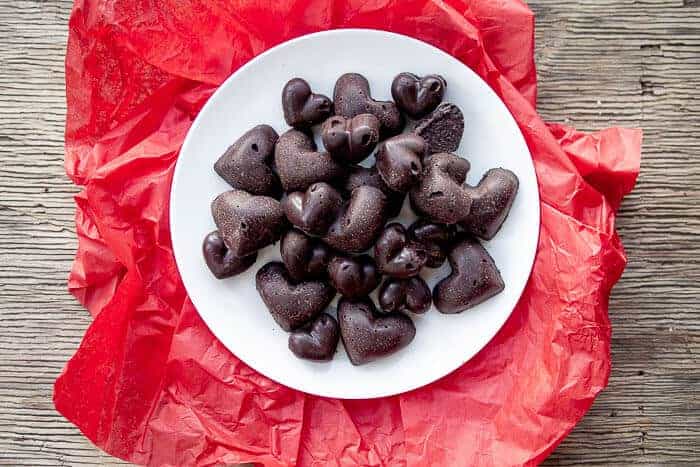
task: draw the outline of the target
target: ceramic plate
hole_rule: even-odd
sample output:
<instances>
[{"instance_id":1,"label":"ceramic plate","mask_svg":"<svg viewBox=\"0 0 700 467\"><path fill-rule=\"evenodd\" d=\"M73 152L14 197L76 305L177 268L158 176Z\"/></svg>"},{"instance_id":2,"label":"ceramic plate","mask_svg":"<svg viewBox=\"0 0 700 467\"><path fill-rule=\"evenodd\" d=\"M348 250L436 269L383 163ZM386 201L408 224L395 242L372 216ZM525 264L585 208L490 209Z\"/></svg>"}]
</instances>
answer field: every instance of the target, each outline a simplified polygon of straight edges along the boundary
<instances>
[{"instance_id":1,"label":"ceramic plate","mask_svg":"<svg viewBox=\"0 0 700 467\"><path fill-rule=\"evenodd\" d=\"M204 106L188 133L178 159L172 185L170 215L173 247L180 274L190 297L206 324L231 352L260 373L284 385L316 395L349 399L381 397L401 393L433 382L464 364L489 342L510 315L529 277L536 250L539 228L539 201L536 177L529 152L518 126L501 100L473 71L451 56L430 45L405 36L374 30L337 30L302 36L265 52L232 74ZM476 184L487 169L494 167L510 168L520 179L520 189L510 214L496 238L484 244L501 271L506 287L501 294L459 315L444 315L433 309L422 316L413 316L418 332L412 344L389 357L358 367L351 365L341 344L331 363L316 363L298 359L287 349L287 334L276 325L255 289L255 273L266 262L280 259L278 243L261 251L257 263L240 276L217 281L208 270L201 253L202 240L215 226L210 213L210 201L230 187L214 173L212 166L225 149L249 128L265 122L281 133L287 130L280 104L281 90L288 79L299 76L307 80L314 91L331 96L336 79L345 72L359 72L368 78L374 98L391 99L390 88L393 77L404 70L421 75L437 73L445 77L448 83L445 101L456 103L464 113L467 128L457 153L472 163L467 183ZM425 270L423 276L431 287L450 272L447 264L438 270ZM407 225L414 219L406 204L398 220Z\"/></svg>"}]
</instances>

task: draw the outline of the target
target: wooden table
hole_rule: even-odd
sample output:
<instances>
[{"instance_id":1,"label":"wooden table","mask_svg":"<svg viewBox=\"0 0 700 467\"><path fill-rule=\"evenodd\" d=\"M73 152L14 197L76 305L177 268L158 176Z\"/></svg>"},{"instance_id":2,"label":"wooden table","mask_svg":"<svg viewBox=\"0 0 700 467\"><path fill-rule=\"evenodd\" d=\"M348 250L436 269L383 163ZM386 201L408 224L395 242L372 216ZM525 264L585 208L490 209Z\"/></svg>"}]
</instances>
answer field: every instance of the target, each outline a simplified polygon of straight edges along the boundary
<instances>
[{"instance_id":1,"label":"wooden table","mask_svg":"<svg viewBox=\"0 0 700 467\"><path fill-rule=\"evenodd\" d=\"M617 224L630 259L627 270L612 294L610 312L613 328L613 368L609 387L602 393L587 416L547 461L547 465L597 464L602 465L700 465L700 163L700 0L537 0L530 3L537 16L537 61L539 73L539 110L547 120L565 122L585 131L616 125L641 127L645 130L642 170L637 187L623 205ZM66 279L76 246L72 195L78 191L63 174L64 56L70 0L0 2L0 324L0 465L112 465L121 463L95 448L54 410L51 399L53 381L75 349L90 320L87 313L66 291Z\"/></svg>"}]
</instances>

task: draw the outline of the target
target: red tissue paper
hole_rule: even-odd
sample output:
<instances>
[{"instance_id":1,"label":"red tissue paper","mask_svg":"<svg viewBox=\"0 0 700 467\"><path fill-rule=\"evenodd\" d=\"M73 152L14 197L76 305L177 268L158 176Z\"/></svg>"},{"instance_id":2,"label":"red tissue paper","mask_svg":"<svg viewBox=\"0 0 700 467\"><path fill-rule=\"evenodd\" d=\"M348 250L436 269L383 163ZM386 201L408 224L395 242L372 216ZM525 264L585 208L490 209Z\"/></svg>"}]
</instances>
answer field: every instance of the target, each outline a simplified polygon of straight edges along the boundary
<instances>
[{"instance_id":1,"label":"red tissue paper","mask_svg":"<svg viewBox=\"0 0 700 467\"><path fill-rule=\"evenodd\" d=\"M484 466L533 465L541 462L572 429L607 383L610 370L610 325L607 313L609 293L627 261L614 225L616 208L632 188L639 170L641 131L615 128L587 134L559 125L547 125L535 111L534 17L520 0L156 0L77 0L71 16L66 62L67 115L65 167L70 178L84 189L76 196L76 220L79 245L68 288L95 317L80 346L55 383L54 406L102 450L135 463L161 466L222 465L250 462L271 466ZM538 252L529 282L513 314L494 339L467 364L437 382L405 394L375 400L351 401L322 398L295 391L263 377L231 354L209 331L188 299L172 254L168 217L170 182L182 140L201 106L233 71L266 49L302 34L342 27L385 29L415 37L445 50L473 69L498 93L517 120L531 152L540 184L541 228Z\"/></svg>"}]
</instances>

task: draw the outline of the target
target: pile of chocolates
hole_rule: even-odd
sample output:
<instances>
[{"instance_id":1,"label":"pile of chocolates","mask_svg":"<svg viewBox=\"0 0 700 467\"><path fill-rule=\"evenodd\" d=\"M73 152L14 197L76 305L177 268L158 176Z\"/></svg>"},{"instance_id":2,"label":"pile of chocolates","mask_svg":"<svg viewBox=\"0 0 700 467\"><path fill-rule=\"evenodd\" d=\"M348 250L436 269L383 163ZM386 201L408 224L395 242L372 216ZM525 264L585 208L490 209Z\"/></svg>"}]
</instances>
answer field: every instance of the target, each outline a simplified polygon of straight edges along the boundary
<instances>
[{"instance_id":1,"label":"pile of chocolates","mask_svg":"<svg viewBox=\"0 0 700 467\"><path fill-rule=\"evenodd\" d=\"M276 323L289 333L289 349L300 358L320 361L331 360L341 337L352 364L359 365L394 352L410 343L417 332L409 313L423 314L434 304L440 313L460 313L503 291L505 285L493 260L477 239L493 239L506 218L518 190L518 177L508 170L497 168L488 171L476 187L464 184L471 164L455 154L464 132L464 117L457 105L442 102L447 84L444 78L435 74L421 77L406 72L396 76L391 85L392 101L373 100L367 79L358 73L343 74L335 84L333 99L313 92L308 83L297 77L288 82L281 93L284 119L293 128L279 136L269 125L258 125L241 136L216 162L213 169L234 188L215 198L211 207L217 230L207 235L202 246L205 260L215 277L221 279L239 274L256 263L257 251L280 240L282 262L265 263L256 274L256 288ZM431 290L420 274L424 268L439 268L447 259L452 271ZM412 207L419 219L409 227L389 220L400 213L407 193ZM312 131L320 127L324 151L316 147ZM338 292L337 319L326 311ZM359 165L374 153L375 163L371 168ZM368 295L378 287L378 308Z\"/></svg>"}]
</instances>

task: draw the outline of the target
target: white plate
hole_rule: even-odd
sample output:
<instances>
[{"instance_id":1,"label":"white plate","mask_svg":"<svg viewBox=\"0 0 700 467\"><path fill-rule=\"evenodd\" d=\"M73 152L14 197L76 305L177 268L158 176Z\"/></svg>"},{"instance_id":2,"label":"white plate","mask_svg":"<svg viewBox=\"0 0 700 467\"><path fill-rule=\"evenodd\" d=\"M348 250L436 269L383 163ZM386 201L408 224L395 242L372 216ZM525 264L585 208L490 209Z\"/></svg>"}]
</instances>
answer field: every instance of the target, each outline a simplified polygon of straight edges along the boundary
<instances>
[{"instance_id":1,"label":"white plate","mask_svg":"<svg viewBox=\"0 0 700 467\"><path fill-rule=\"evenodd\" d=\"M374 30L336 30L304 36L282 44L262 54L231 75L209 100L197 117L184 142L175 170L171 194L170 218L173 247L180 274L190 297L206 324L231 352L260 373L284 385L320 396L354 399L393 395L425 385L457 369L486 345L507 319L518 300L529 276L536 249L539 229L539 198L535 173L526 143L509 111L493 91L471 70L453 57L425 43L405 36ZM413 316L417 330L415 339L409 346L386 358L358 367L351 365L341 344L332 363L316 363L298 359L287 349L287 334L275 324L255 289L255 274L261 265L280 258L278 243L261 251L257 263L243 274L224 280L216 280L208 270L201 253L202 240L215 226L210 213L210 203L220 193L231 188L213 172L213 164L226 148L245 131L260 123L268 123L281 133L287 129L282 115L280 95L286 81L297 76L307 80L314 91L331 96L336 79L344 72L359 72L368 78L374 98L390 99L390 85L394 75L408 70L419 75L438 73L446 78L448 85L445 100L457 104L465 115L466 129L458 154L469 159L472 166L467 182L475 185L487 169L500 166L512 170L520 178L520 189L509 216L496 238L485 245L501 271L506 287L502 293L480 305L459 315L442 315L434 309L421 316ZM424 276L431 287L450 270L446 265L437 271L429 270ZM412 219L405 204L401 221L407 223Z\"/></svg>"}]
</instances>

